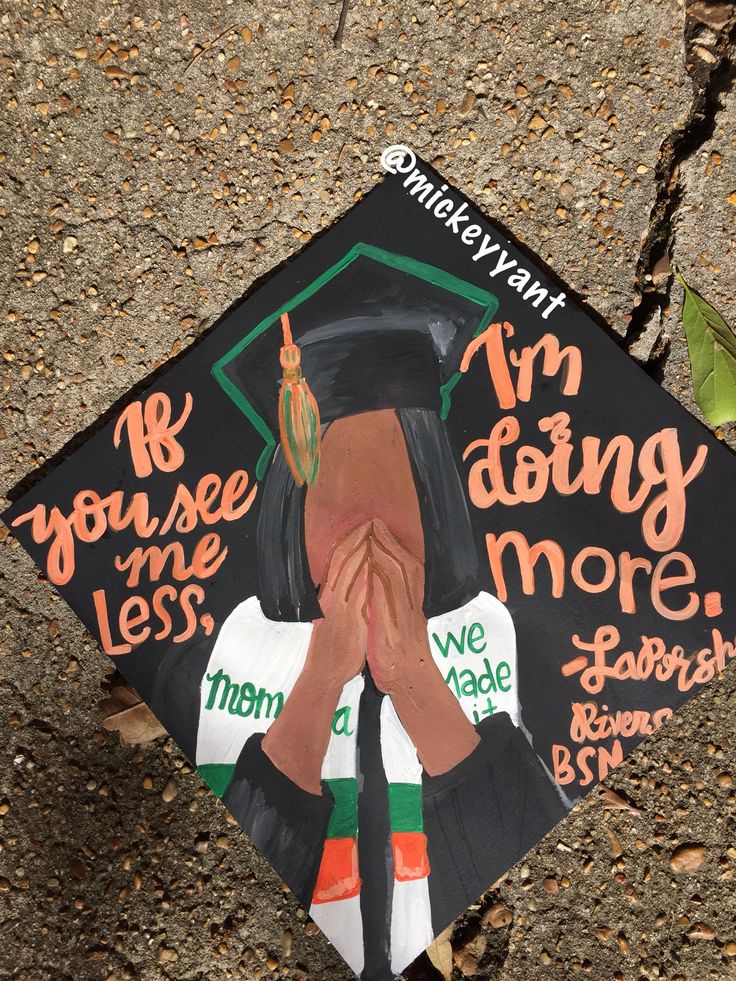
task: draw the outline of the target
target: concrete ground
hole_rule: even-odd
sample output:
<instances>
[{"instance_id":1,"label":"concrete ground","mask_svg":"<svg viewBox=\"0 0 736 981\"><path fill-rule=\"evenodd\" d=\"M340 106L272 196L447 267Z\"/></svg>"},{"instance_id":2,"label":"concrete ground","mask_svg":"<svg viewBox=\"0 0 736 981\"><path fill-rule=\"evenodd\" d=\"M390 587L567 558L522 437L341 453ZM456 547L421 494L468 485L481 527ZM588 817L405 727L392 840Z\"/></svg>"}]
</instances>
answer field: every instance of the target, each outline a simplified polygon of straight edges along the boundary
<instances>
[{"instance_id":1,"label":"concrete ground","mask_svg":"<svg viewBox=\"0 0 736 981\"><path fill-rule=\"evenodd\" d=\"M406 142L543 259L615 330L656 379L694 413L674 265L736 326L734 251L736 204L736 105L730 4L668 0L444 0L415 4L352 0L341 50L332 43L341 5L321 0L262 3L102 0L8 0L0 11L0 58L4 74L1 148L2 486L7 489L53 454L152 369L187 346L257 279L334 221L380 178L379 151L389 143ZM19 979L105 979L344 978L346 967L168 740L130 749L99 727L95 710L109 663L9 535L0 550L4 594L0 644L0 740L5 749L0 777L0 977ZM615 810L596 792L456 925L454 977L704 980L736 976L736 674L731 669L611 775L608 783L637 807ZM675 871L670 858L681 845L694 846L691 870ZM405 977L439 978L425 957ZM735 446L733 425L718 434Z\"/></svg>"}]
</instances>

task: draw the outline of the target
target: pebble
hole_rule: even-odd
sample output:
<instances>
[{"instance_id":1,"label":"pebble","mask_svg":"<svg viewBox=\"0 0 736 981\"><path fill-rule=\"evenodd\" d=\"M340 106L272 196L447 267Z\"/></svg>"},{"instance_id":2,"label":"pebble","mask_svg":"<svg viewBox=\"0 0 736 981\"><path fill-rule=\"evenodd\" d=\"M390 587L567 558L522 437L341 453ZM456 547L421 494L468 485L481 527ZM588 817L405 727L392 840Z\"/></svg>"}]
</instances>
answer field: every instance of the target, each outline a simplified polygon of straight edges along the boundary
<instances>
[{"instance_id":1,"label":"pebble","mask_svg":"<svg viewBox=\"0 0 736 981\"><path fill-rule=\"evenodd\" d=\"M172 802L177 795L178 789L176 783L173 779L169 779L162 792L162 799L167 803Z\"/></svg>"},{"instance_id":2,"label":"pebble","mask_svg":"<svg viewBox=\"0 0 736 981\"><path fill-rule=\"evenodd\" d=\"M606 830L610 843L612 856L615 858L619 858L623 852L622 846L619 838L612 828L607 827Z\"/></svg>"},{"instance_id":3,"label":"pebble","mask_svg":"<svg viewBox=\"0 0 736 981\"><path fill-rule=\"evenodd\" d=\"M504 903L497 903L489 908L483 915L482 920L483 925L490 925L497 929L503 928L509 925L513 919L513 915L510 909Z\"/></svg>"},{"instance_id":4,"label":"pebble","mask_svg":"<svg viewBox=\"0 0 736 981\"><path fill-rule=\"evenodd\" d=\"M463 99L459 109L460 116L463 117L468 115L474 106L476 99L475 93L471 91L467 91Z\"/></svg>"},{"instance_id":5,"label":"pebble","mask_svg":"<svg viewBox=\"0 0 736 981\"><path fill-rule=\"evenodd\" d=\"M705 861L705 848L701 845L684 845L676 848L670 859L670 864L672 868L676 873L685 872L694 872L699 870Z\"/></svg>"},{"instance_id":6,"label":"pebble","mask_svg":"<svg viewBox=\"0 0 736 981\"><path fill-rule=\"evenodd\" d=\"M72 877L78 880L83 880L86 875L85 865L78 859L72 859L69 864L69 867Z\"/></svg>"},{"instance_id":7,"label":"pebble","mask_svg":"<svg viewBox=\"0 0 736 981\"><path fill-rule=\"evenodd\" d=\"M158 950L156 956L156 962L159 964L163 964L172 963L178 961L178 954L175 950L161 946Z\"/></svg>"}]
</instances>

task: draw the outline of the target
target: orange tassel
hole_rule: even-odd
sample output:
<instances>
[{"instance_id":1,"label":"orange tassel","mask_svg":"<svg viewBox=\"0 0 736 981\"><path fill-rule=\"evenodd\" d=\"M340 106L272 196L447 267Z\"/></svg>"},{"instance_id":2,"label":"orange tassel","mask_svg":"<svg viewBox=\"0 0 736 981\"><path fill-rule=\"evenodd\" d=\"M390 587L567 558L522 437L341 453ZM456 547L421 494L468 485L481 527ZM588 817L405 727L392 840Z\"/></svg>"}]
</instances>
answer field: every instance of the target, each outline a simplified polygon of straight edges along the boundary
<instances>
[{"instance_id":1,"label":"orange tassel","mask_svg":"<svg viewBox=\"0 0 736 981\"><path fill-rule=\"evenodd\" d=\"M283 377L280 388L278 409L281 446L297 485L313 484L318 474L321 433L319 409L315 398L301 372L301 351L293 342L288 314L284 313L281 317L284 344L281 348L280 355Z\"/></svg>"}]
</instances>

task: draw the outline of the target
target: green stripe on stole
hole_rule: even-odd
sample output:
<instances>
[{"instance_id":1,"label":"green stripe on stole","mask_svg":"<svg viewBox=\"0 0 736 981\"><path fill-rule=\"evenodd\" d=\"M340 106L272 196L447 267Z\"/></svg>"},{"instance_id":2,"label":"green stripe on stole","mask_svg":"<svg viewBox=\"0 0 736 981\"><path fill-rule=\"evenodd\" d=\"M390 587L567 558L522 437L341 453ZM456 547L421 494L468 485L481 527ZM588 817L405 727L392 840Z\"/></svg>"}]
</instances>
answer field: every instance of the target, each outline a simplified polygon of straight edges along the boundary
<instances>
[{"instance_id":1,"label":"green stripe on stole","mask_svg":"<svg viewBox=\"0 0 736 981\"><path fill-rule=\"evenodd\" d=\"M358 831L358 786L356 778L351 777L347 778L335 778L324 780L334 797L334 804L327 831L327 838L340 838L357 837Z\"/></svg>"},{"instance_id":2,"label":"green stripe on stole","mask_svg":"<svg viewBox=\"0 0 736 981\"><path fill-rule=\"evenodd\" d=\"M423 832L422 797L422 786L418 783L405 783L393 782L388 784L388 794L391 832Z\"/></svg>"},{"instance_id":3,"label":"green stripe on stole","mask_svg":"<svg viewBox=\"0 0 736 981\"><path fill-rule=\"evenodd\" d=\"M327 838L358 837L358 786L356 778L334 778L325 781L335 799L327 831ZM389 783L388 789L391 832L423 832L421 783ZM218 797L222 797L229 785L235 768L234 764L201 764L197 769L204 781Z\"/></svg>"}]
</instances>

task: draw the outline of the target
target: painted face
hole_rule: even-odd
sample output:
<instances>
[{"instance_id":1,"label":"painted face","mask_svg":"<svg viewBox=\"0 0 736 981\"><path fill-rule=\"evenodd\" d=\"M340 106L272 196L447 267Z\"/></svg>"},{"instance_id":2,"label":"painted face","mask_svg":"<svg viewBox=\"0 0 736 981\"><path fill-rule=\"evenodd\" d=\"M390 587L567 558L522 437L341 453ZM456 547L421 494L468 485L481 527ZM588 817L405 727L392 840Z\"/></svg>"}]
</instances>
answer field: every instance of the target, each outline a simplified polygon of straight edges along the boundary
<instances>
[{"instance_id":1,"label":"painted face","mask_svg":"<svg viewBox=\"0 0 736 981\"><path fill-rule=\"evenodd\" d=\"M305 540L311 576L316 585L322 581L326 560L336 540L354 527L374 518L380 518L394 535L419 561L424 562L424 538L415 484L404 436L396 413L392 410L380 410L343 418L330 424L322 440L320 468L317 480L307 489L305 507Z\"/></svg>"}]
</instances>

